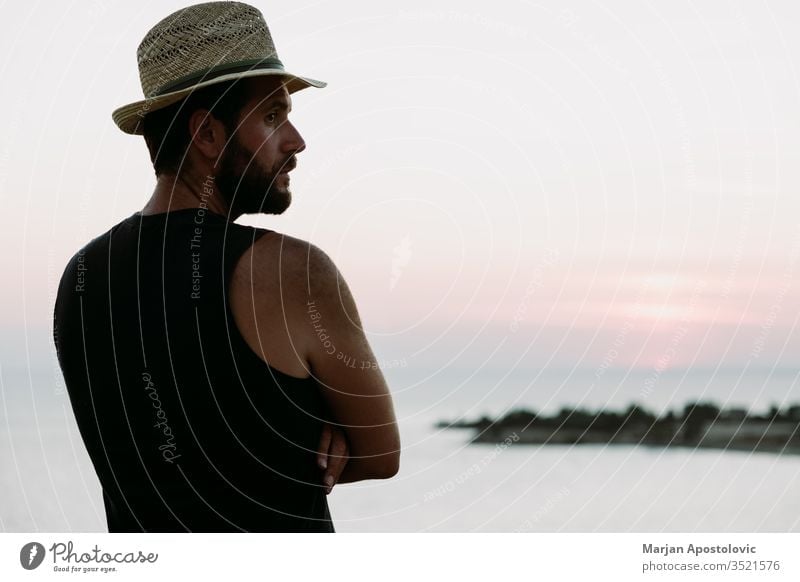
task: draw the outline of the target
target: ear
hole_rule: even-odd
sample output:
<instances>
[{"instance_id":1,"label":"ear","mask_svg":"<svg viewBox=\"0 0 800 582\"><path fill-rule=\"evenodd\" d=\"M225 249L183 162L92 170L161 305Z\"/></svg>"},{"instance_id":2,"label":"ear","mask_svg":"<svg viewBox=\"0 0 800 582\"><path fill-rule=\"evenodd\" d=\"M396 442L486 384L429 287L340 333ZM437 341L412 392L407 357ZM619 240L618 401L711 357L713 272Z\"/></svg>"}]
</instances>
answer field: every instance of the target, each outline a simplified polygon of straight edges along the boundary
<instances>
[{"instance_id":1,"label":"ear","mask_svg":"<svg viewBox=\"0 0 800 582\"><path fill-rule=\"evenodd\" d=\"M212 162L216 159L224 149L227 138L224 125L205 109L197 109L190 115L188 128L190 132L192 145L196 147L202 155Z\"/></svg>"}]
</instances>

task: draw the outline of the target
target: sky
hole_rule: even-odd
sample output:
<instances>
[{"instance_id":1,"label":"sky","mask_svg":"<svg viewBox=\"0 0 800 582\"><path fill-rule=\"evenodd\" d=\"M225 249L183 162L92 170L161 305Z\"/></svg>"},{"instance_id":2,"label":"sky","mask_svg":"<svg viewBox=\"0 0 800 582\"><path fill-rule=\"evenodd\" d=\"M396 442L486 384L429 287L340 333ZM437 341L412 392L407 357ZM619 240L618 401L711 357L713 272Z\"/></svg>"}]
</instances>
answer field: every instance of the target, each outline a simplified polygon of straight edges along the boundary
<instances>
[{"instance_id":1,"label":"sky","mask_svg":"<svg viewBox=\"0 0 800 582\"><path fill-rule=\"evenodd\" d=\"M410 1L402 3L294 0L259 2L286 70L329 82L327 88L294 93L292 119L307 143L292 177L293 204L283 216L246 216L238 220L313 241L334 259L350 285L379 362L428 369L581 367L595 369L800 368L798 261L800 254L800 40L795 32L800 6L790 1L641 2ZM142 207L156 183L142 137L122 134L111 121L112 109L142 98L134 53L145 31L183 2L86 2L4 2L5 22L15 23L0 39L3 126L0 132L0 200L2 204L0 271L4 274L0 363L4 369L51 364L50 321L58 280L67 261L82 245Z\"/></svg>"}]
</instances>

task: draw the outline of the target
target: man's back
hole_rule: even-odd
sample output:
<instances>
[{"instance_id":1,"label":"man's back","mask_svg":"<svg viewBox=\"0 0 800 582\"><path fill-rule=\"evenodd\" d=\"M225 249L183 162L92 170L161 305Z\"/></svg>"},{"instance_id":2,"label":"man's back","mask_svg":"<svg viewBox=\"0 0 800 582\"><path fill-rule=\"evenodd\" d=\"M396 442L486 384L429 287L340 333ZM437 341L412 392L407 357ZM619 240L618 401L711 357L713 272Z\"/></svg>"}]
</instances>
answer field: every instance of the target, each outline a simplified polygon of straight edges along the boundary
<instances>
[{"instance_id":1,"label":"man's back","mask_svg":"<svg viewBox=\"0 0 800 582\"><path fill-rule=\"evenodd\" d=\"M264 363L240 333L229 306L228 288L238 260L254 242L270 231L228 223L224 217L199 208L189 208L164 214L133 215L87 245L69 263L62 278L56 305L54 334L65 379L79 427L103 488L110 531L334 531L315 459L325 405L313 379L290 375Z\"/></svg>"}]
</instances>

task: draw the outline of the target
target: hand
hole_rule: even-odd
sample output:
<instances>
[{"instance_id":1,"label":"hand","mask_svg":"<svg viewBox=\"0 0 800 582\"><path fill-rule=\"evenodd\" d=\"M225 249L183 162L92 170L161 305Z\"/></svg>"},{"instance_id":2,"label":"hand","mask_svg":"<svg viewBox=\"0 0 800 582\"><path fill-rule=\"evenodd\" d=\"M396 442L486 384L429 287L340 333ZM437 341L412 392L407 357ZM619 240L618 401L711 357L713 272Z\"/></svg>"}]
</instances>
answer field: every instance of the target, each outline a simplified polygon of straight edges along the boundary
<instances>
[{"instance_id":1,"label":"hand","mask_svg":"<svg viewBox=\"0 0 800 582\"><path fill-rule=\"evenodd\" d=\"M333 487L337 482L349 459L349 448L346 436L343 430L337 427L324 423L322 432L318 449L317 462L320 468L325 471L323 481L326 486L326 494L330 493Z\"/></svg>"}]
</instances>

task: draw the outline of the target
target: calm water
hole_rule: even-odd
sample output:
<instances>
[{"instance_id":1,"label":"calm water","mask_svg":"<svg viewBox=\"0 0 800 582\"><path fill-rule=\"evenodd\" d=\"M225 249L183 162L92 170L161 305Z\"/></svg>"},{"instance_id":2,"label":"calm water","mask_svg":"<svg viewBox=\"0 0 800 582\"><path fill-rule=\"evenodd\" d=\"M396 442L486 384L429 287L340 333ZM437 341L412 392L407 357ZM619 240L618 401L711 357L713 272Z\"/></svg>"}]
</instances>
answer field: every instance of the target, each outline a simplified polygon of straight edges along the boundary
<instances>
[{"instance_id":1,"label":"calm water","mask_svg":"<svg viewBox=\"0 0 800 582\"><path fill-rule=\"evenodd\" d=\"M518 371L501 383L490 377L430 377L405 370L389 374L401 423L404 450L401 471L395 479L337 486L329 500L338 531L800 531L800 458L736 452L668 450L615 446L519 446L467 445L469 431L440 431L432 427L437 419L497 413L517 405L546 410L570 405L622 407L634 398L655 410L681 405L690 399L703 397L731 405L753 404L756 409L797 396L794 372L661 375L657 390L641 399L642 375L606 375L592 386L593 373L552 371L531 382L531 374ZM5 531L104 531L105 524L99 486L79 436L66 398L52 382L52 371L18 375L3 371L3 403L8 419L0 428L0 528Z\"/></svg>"}]
</instances>

